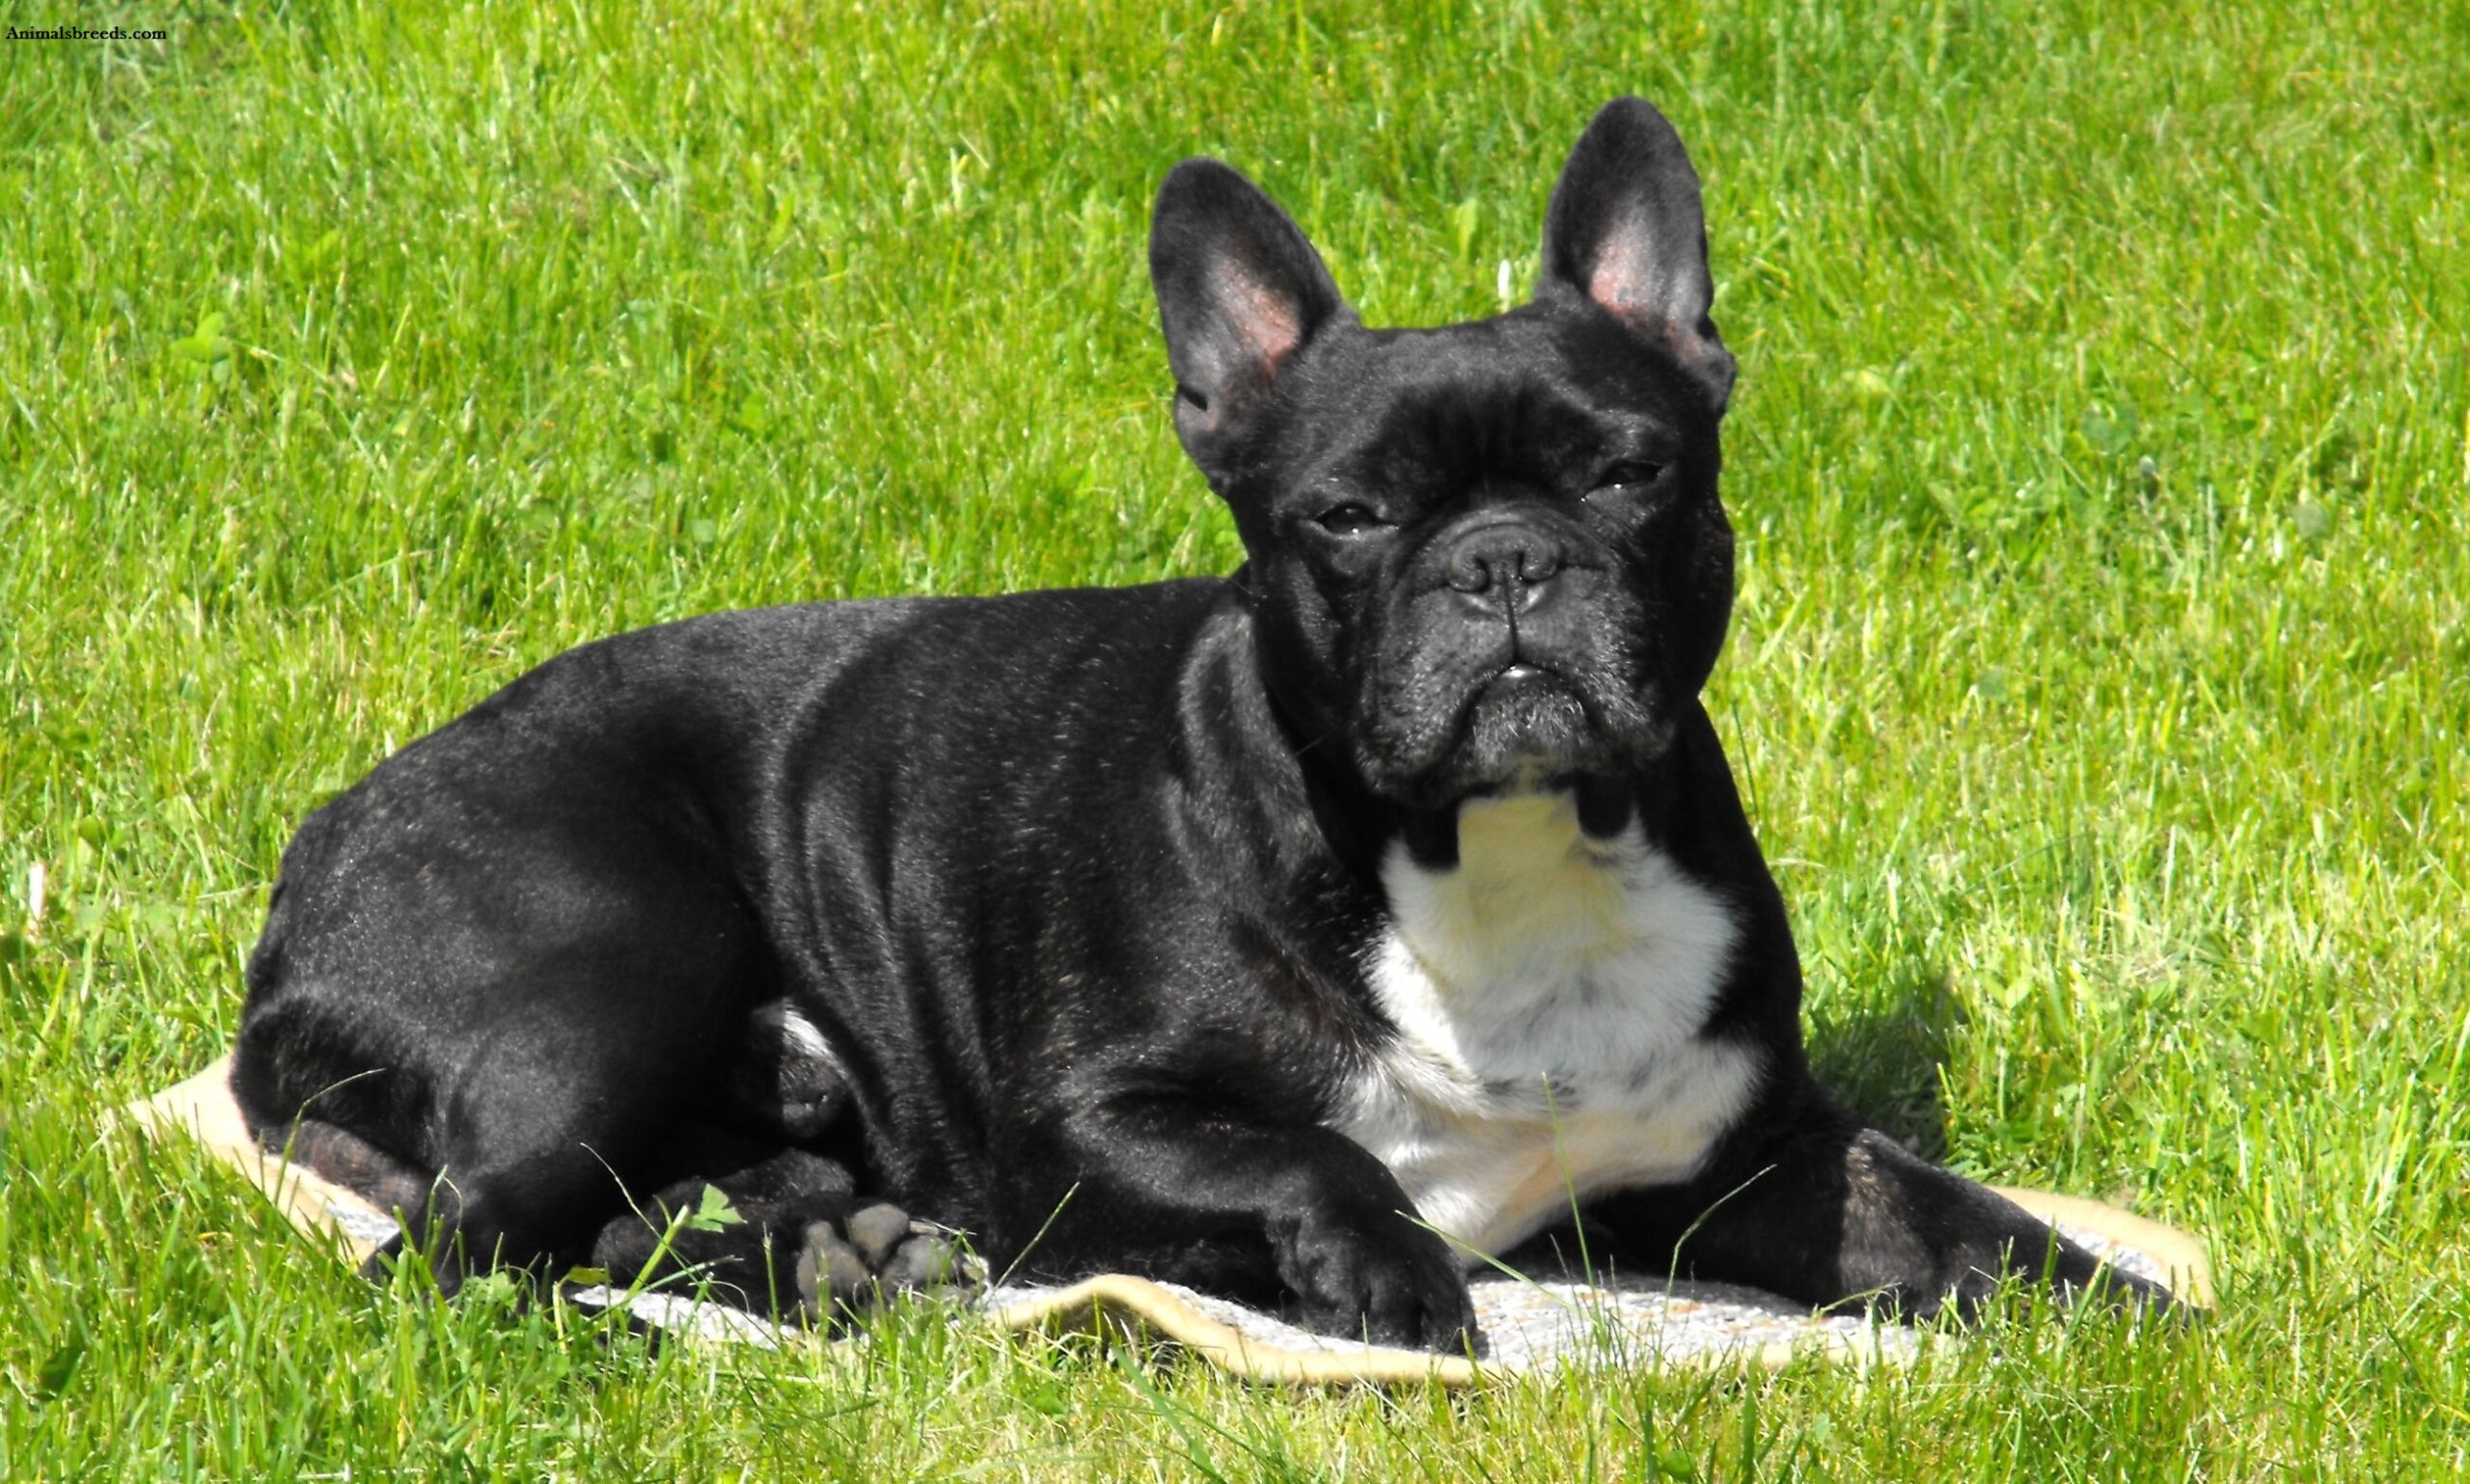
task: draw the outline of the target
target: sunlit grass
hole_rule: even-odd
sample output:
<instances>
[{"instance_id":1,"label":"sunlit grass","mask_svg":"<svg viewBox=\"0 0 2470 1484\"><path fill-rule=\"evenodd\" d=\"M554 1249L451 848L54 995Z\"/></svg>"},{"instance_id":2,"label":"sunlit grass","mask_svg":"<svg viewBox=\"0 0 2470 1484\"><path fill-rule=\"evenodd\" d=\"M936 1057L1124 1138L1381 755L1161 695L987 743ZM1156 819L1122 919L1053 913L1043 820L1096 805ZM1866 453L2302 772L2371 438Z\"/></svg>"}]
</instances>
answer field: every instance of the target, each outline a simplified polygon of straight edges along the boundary
<instances>
[{"instance_id":1,"label":"sunlit grass","mask_svg":"<svg viewBox=\"0 0 2470 1484\"><path fill-rule=\"evenodd\" d=\"M1468 1478L2347 1478L2458 1473L2470 1437L2465 1227L2464 722L2470 722L2470 20L2458 7L1799 6L1069 8L581 4L542 10L333 5L178 14L161 47L0 41L0 1475ZM2223 1275L2224 1313L2189 1335L2042 1325L1955 1348L1913 1376L1619 1377L1523 1385L1483 1397L1261 1394L1187 1367L901 1324L857 1364L614 1342L547 1314L442 1308L365 1287L193 1155L96 1134L98 1113L219 1054L281 843L317 800L537 659L612 629L725 606L868 593L1140 580L1231 567L1232 532L1172 443L1141 248L1149 192L1177 156L1222 152L1293 207L1374 323L1486 314L1526 281L1551 171L1592 107L1629 90L1673 114L1707 178L1720 322L1743 360L1726 484L1743 544L1740 614L1710 699L1801 933L1818 1059L1860 1104L1970 1173L2096 1195L2203 1233Z\"/></svg>"}]
</instances>

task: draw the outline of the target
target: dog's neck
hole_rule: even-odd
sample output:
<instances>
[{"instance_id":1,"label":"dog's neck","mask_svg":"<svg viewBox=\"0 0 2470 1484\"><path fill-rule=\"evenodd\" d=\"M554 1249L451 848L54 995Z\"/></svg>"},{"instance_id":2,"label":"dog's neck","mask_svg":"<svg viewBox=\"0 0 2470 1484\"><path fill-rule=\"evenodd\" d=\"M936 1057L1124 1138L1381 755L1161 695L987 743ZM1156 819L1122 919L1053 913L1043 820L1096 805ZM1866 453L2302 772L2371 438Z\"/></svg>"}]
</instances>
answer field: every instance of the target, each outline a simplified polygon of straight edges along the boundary
<instances>
[{"instance_id":1,"label":"dog's neck","mask_svg":"<svg viewBox=\"0 0 2470 1484\"><path fill-rule=\"evenodd\" d=\"M1515 963L1490 961L1498 954L1518 955L1522 942L1550 942L1556 961L1567 964L1628 948L1639 931L1631 910L1670 865L1640 819L1627 816L1604 830L1604 806L1592 821L1583 787L1537 785L1468 801L1451 811L1452 860L1438 866L1405 844L1391 848L1383 866L1384 886L1400 937L1435 965L1465 962L1478 978L1518 977Z\"/></svg>"}]
</instances>

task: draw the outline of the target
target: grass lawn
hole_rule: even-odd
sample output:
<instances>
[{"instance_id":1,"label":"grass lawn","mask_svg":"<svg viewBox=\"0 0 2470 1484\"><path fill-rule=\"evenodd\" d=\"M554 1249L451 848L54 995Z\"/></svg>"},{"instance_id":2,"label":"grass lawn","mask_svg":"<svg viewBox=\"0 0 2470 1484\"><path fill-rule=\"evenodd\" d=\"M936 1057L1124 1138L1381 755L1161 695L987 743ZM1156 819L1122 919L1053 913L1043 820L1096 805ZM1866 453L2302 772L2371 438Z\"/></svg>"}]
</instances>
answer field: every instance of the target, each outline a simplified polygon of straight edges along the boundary
<instances>
[{"instance_id":1,"label":"grass lawn","mask_svg":"<svg viewBox=\"0 0 2470 1484\"><path fill-rule=\"evenodd\" d=\"M0 41L0 1476L1179 1479L2200 1479L2456 1477L2470 1463L2470 982L2459 947L2470 919L2470 11L2459 5L1799 4L1142 7L573 3L465 13L373 3L84 9L167 42ZM1468 1395L1272 1394L1084 1343L1005 1343L912 1316L854 1363L614 1341L567 1316L438 1305L358 1283L194 1153L97 1133L98 1114L220 1054L281 844L321 798L540 658L611 630L721 607L852 594L1130 581L1231 567L1231 528L1175 446L1142 250L1149 193L1176 157L1221 152L1293 208L1372 323L1487 314L1529 283L1551 173L1595 104L1629 90L1671 113L1706 176L1720 322L1743 362L1726 490L1743 542L1739 616L1710 701L1801 934L1817 1058L1860 1105L1971 1175L2099 1195L2204 1234L2223 1279L2218 1321L2188 1334L2017 1323L1906 1375L1587 1376Z\"/></svg>"}]
</instances>

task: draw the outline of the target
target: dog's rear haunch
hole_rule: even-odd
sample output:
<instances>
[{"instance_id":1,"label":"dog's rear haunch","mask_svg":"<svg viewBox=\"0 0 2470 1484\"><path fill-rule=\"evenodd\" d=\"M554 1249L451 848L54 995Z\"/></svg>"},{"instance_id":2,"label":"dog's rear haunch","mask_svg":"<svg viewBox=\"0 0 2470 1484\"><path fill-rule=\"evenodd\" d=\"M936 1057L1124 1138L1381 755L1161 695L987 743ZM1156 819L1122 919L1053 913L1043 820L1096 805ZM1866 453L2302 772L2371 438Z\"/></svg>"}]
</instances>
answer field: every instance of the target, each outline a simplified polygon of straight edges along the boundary
<instances>
[{"instance_id":1,"label":"dog's rear haunch","mask_svg":"<svg viewBox=\"0 0 2470 1484\"><path fill-rule=\"evenodd\" d=\"M1741 1281L1819 1305L1881 1300L1914 1315L1977 1303L2003 1274L2156 1298L1994 1195L1873 1132L1813 1083L1802 1050L1793 937L1698 697L1722 646L1733 591L1717 438L1735 370L1715 324L1698 180L1672 127L1647 103L1622 98L1586 127L1551 196L1535 299L1494 318L1425 330L1363 327L1290 218L1227 165L1188 160L1160 191L1150 252L1185 447L1233 516L1249 560L1231 578L994 597L823 604L718 615L610 639L558 657L399 754L308 819L288 853L250 977L233 1086L257 1135L401 1210L447 1289L477 1266L690 1264L754 1309L816 1314L953 1273L952 1229L995 1267L1050 1278L1125 1270L1290 1311L1322 1331L1453 1350L1475 1342L1463 1270L1582 1214L1597 1263ZM722 1190L744 1223L679 1223Z\"/></svg>"}]
</instances>

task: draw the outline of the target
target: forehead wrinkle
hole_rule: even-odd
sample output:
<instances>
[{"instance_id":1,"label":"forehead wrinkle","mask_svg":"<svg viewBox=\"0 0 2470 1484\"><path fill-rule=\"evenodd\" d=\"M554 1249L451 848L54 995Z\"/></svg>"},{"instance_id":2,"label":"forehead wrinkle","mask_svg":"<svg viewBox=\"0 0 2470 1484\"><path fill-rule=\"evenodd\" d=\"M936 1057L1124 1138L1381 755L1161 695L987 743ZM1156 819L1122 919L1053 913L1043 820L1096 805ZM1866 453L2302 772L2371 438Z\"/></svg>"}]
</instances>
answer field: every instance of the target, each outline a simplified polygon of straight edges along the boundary
<instances>
[{"instance_id":1,"label":"forehead wrinkle","mask_svg":"<svg viewBox=\"0 0 2470 1484\"><path fill-rule=\"evenodd\" d=\"M1433 473L1457 478L1524 474L1567 456L1573 446L1592 445L1598 436L1594 418L1550 379L1522 371L1462 365L1443 368L1422 385L1407 389L1386 411L1374 448L1390 458L1403 456Z\"/></svg>"}]
</instances>

